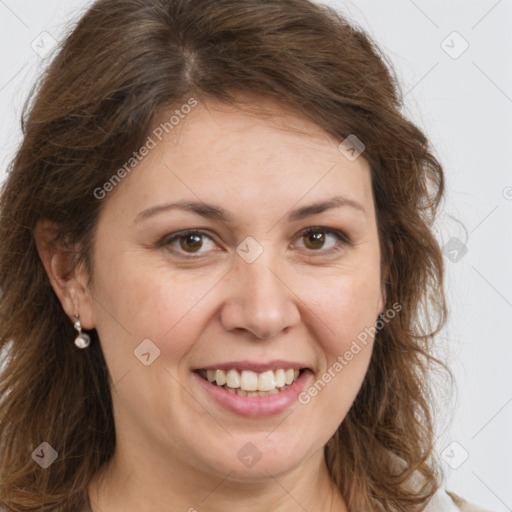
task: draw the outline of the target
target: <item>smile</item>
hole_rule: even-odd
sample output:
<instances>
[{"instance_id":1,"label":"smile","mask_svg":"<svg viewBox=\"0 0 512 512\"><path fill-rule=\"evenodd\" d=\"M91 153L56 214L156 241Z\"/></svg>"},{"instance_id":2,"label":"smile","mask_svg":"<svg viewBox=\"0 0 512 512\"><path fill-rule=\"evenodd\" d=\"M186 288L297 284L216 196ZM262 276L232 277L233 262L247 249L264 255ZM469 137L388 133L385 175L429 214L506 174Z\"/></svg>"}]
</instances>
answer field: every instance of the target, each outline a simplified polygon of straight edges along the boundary
<instances>
[{"instance_id":1,"label":"smile","mask_svg":"<svg viewBox=\"0 0 512 512\"><path fill-rule=\"evenodd\" d=\"M285 390L297 380L303 370L290 368L286 369L267 370L262 372L257 372L250 370L239 370L234 368L227 370L218 369L198 370L197 372L201 377L214 385L239 396L258 397L277 394Z\"/></svg>"}]
</instances>

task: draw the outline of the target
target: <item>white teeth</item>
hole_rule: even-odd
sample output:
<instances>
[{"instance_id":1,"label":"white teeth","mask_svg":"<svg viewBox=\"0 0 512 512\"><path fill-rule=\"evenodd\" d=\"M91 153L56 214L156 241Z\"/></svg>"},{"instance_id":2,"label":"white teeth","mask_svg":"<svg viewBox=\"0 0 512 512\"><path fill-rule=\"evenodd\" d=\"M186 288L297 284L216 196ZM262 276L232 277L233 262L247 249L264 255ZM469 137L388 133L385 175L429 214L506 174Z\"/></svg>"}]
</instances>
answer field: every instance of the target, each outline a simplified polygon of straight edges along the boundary
<instances>
[{"instance_id":1,"label":"white teeth","mask_svg":"<svg viewBox=\"0 0 512 512\"><path fill-rule=\"evenodd\" d=\"M237 370L232 369L230 370L229 370L226 376L226 382L227 386L234 389L240 387L240 376Z\"/></svg>"},{"instance_id":2,"label":"white teeth","mask_svg":"<svg viewBox=\"0 0 512 512\"><path fill-rule=\"evenodd\" d=\"M216 370L215 373L215 379L218 386L223 386L225 383L226 385L226 375L224 371L222 370Z\"/></svg>"},{"instance_id":3,"label":"white teeth","mask_svg":"<svg viewBox=\"0 0 512 512\"><path fill-rule=\"evenodd\" d=\"M288 369L286 370L285 371L285 381L287 385L289 385L293 382L294 378L294 370L292 369Z\"/></svg>"},{"instance_id":4,"label":"white teeth","mask_svg":"<svg viewBox=\"0 0 512 512\"><path fill-rule=\"evenodd\" d=\"M252 371L248 370L243 370L241 373L240 386L243 390L248 391L256 391L259 389L258 386L259 379L258 374Z\"/></svg>"},{"instance_id":5,"label":"white teeth","mask_svg":"<svg viewBox=\"0 0 512 512\"><path fill-rule=\"evenodd\" d=\"M283 387L286 383L285 375L285 371L282 369L278 369L275 373L275 383L276 387Z\"/></svg>"},{"instance_id":6,"label":"white teeth","mask_svg":"<svg viewBox=\"0 0 512 512\"><path fill-rule=\"evenodd\" d=\"M258 391L270 391L275 389L275 377L273 371L269 370L261 373L258 378Z\"/></svg>"},{"instance_id":7,"label":"white teeth","mask_svg":"<svg viewBox=\"0 0 512 512\"><path fill-rule=\"evenodd\" d=\"M298 369L278 369L274 371L270 370L258 373L250 370L244 370L240 372L234 368L226 372L220 369L214 370L210 369L203 372L203 376L209 381L230 391L235 391L242 396L265 396L269 394L273 394L283 388L292 384L298 377L300 373Z\"/></svg>"}]
</instances>

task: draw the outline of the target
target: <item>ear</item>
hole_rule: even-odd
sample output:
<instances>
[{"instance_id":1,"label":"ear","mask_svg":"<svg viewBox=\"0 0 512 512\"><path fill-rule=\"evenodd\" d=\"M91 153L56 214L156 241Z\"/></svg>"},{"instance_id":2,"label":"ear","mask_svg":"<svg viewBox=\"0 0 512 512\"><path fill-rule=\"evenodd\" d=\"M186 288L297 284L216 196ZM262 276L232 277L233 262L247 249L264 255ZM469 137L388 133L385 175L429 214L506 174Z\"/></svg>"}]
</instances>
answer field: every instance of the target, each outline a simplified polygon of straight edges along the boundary
<instances>
[{"instance_id":1,"label":"ear","mask_svg":"<svg viewBox=\"0 0 512 512\"><path fill-rule=\"evenodd\" d=\"M93 329L95 325L93 310L93 302L88 283L88 276L84 268L78 268L75 264L77 253L76 249L63 241L58 235L57 227L49 221L43 220L37 222L34 232L37 250L50 281L52 287L59 299L65 312L73 323L75 322L75 315L79 314L81 324L84 329Z\"/></svg>"}]
</instances>

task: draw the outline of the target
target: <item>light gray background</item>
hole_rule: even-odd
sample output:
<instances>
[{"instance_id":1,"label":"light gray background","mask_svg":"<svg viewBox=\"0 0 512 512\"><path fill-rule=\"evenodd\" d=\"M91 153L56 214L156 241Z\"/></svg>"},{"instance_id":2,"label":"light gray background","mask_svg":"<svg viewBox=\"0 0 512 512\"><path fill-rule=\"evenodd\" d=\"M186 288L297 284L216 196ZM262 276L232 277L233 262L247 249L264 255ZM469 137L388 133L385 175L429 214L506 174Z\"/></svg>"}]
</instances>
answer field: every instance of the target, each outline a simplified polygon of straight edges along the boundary
<instances>
[{"instance_id":1,"label":"light gray background","mask_svg":"<svg viewBox=\"0 0 512 512\"><path fill-rule=\"evenodd\" d=\"M427 132L446 171L447 194L438 225L438 236L443 246L454 236L466 245L467 254L451 245L445 256L447 276L446 287L450 313L449 323L438 340L440 355L448 361L457 378L458 395L452 406L447 402L439 422L437 449L443 459L447 473L447 488L495 512L512 511L512 346L509 328L512 315L512 273L510 266L512 251L512 166L510 159L512 122L512 0L448 1L397 0L384 2L377 0L348 1L323 0L343 11L350 19L368 30L396 67L403 85L407 114ZM0 182L4 179L7 166L20 140L19 120L21 109L31 86L47 60L43 56L51 46L51 39L44 32L59 41L66 30L66 24L92 2L81 0L0 0L0 103L3 119L0 130Z\"/></svg>"}]
</instances>

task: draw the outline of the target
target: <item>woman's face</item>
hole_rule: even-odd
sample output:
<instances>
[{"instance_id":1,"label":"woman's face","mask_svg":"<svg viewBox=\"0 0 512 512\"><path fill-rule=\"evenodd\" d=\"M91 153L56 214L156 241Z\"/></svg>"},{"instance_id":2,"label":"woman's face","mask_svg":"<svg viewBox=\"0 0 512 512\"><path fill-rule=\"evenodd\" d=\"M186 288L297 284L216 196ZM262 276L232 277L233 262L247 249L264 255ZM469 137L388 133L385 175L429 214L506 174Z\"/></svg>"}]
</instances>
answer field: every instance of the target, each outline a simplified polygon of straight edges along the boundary
<instances>
[{"instance_id":1,"label":"woman's face","mask_svg":"<svg viewBox=\"0 0 512 512\"><path fill-rule=\"evenodd\" d=\"M214 102L196 105L149 153L106 198L95 237L93 260L94 273L87 315L98 332L111 375L118 453L139 467L192 469L242 480L282 474L298 467L320 451L346 416L364 379L372 349L372 337L357 343L357 336L373 327L384 306L381 284L379 247L369 165L363 158L350 159L337 148L339 143L315 125L271 103L259 103L274 110L276 117L264 119ZM184 230L198 230L196 234L183 235ZM250 390L248 397L234 388ZM297 379L285 388L286 378Z\"/></svg>"}]
</instances>

